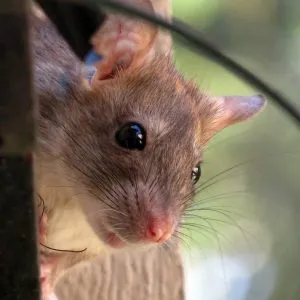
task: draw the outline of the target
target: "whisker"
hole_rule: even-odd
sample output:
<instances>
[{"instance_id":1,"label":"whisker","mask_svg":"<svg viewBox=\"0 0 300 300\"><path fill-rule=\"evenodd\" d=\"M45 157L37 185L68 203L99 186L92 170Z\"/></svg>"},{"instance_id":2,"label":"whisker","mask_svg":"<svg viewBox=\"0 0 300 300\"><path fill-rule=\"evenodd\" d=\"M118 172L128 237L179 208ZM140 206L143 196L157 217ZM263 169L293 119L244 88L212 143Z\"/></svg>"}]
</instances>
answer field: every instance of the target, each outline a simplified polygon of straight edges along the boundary
<instances>
[{"instance_id":1,"label":"whisker","mask_svg":"<svg viewBox=\"0 0 300 300\"><path fill-rule=\"evenodd\" d=\"M188 242L187 239L189 239L191 239L191 237L187 235L185 235L179 231L175 231L173 234L173 236L177 239L178 239L179 242L183 244L183 246L187 247L187 249L191 250L191 246ZM182 237L182 236L186 237L188 238L186 239ZM170 243L171 245L173 244L171 243Z\"/></svg>"},{"instance_id":2,"label":"whisker","mask_svg":"<svg viewBox=\"0 0 300 300\"><path fill-rule=\"evenodd\" d=\"M247 243L249 243L249 241L245 234L245 231L244 230L237 221L233 218L225 211L217 209L214 209L215 212L217 212L227 218L227 219L233 223L233 225L237 227L242 234Z\"/></svg>"},{"instance_id":3,"label":"whisker","mask_svg":"<svg viewBox=\"0 0 300 300\"><path fill-rule=\"evenodd\" d=\"M118 196L114 190L110 191L107 187L106 189L106 193L110 194L111 197L113 197L109 200L116 206L118 206L117 202L118 198ZM63 124L60 125L65 129L65 131L68 136L82 151L86 150L86 149L83 148L82 144L79 144L77 140L74 138ZM78 171L82 174L87 178L89 178L88 174L78 167L77 165L73 164L72 166ZM97 161L97 159L96 155L92 152L90 152L95 161ZM93 183L94 186L99 188L98 185L97 185ZM102 190L104 190L104 186L102 184ZM109 177L105 179L111 180ZM112 195L112 193L115 193L115 196ZM100 179L100 181L98 180L99 184L101 181ZM96 167L92 168L95 169ZM97 199L99 199L98 196ZM114 200L114 201L112 200L113 198ZM88 151L84 151L86 152Z\"/></svg>"},{"instance_id":4,"label":"whisker","mask_svg":"<svg viewBox=\"0 0 300 300\"><path fill-rule=\"evenodd\" d=\"M216 234L217 242L221 257L221 261L223 273L225 282L227 289L228 291L228 285L227 274L225 270L224 259L223 249L222 249L220 241L219 236L220 235ZM211 228L214 229L215 229L210 222L206 220L208 222L209 226L213 227ZM227 237L226 240L228 241Z\"/></svg>"},{"instance_id":5,"label":"whisker","mask_svg":"<svg viewBox=\"0 0 300 300\"><path fill-rule=\"evenodd\" d=\"M205 224L196 223L184 222L181 226L182 228L189 227L192 229L204 229L208 232L216 234L220 234L222 237L228 241L226 237L215 229L214 227L213 230L211 226L203 225ZM201 220L206 221L206 220L201 218Z\"/></svg>"},{"instance_id":6,"label":"whisker","mask_svg":"<svg viewBox=\"0 0 300 300\"><path fill-rule=\"evenodd\" d=\"M204 238L209 239L209 235L206 233L214 233L215 235L215 232L211 232L210 230L207 230L207 226L203 225L202 229L205 229L203 230L197 231L197 234L199 234L203 236ZM192 239L192 240L195 245L199 245L199 241L194 239L191 234L191 233L188 235L185 234L185 235L188 239ZM183 229L192 230L193 228L193 226L189 226L188 224L185 228L185 223L181 224L180 225L181 229ZM182 230L180 233L181 234L183 234ZM195 230L192 231L196 232L195 231ZM201 244L200 246L202 246Z\"/></svg>"},{"instance_id":7,"label":"whisker","mask_svg":"<svg viewBox=\"0 0 300 300\"><path fill-rule=\"evenodd\" d=\"M88 217L94 215L94 214L98 214L104 212L116 212L114 213L120 214L126 217L128 217L128 215L126 213L122 212L119 210L109 208L107 209L103 209L101 208L95 211L91 212L90 211L87 215Z\"/></svg>"},{"instance_id":8,"label":"whisker","mask_svg":"<svg viewBox=\"0 0 300 300\"><path fill-rule=\"evenodd\" d=\"M239 190L237 191L233 191L225 193L221 193L210 196L203 198L202 197L196 198L194 197L193 201L188 205L188 207L192 207L200 205L202 205L206 202L215 200L226 199L225 196L229 197L237 197L241 195L249 195L251 194L247 191L243 190Z\"/></svg>"},{"instance_id":9,"label":"whisker","mask_svg":"<svg viewBox=\"0 0 300 300\"><path fill-rule=\"evenodd\" d=\"M222 208L216 207L202 207L204 208L188 209L185 211L184 216L189 216L197 218L202 216L201 214L197 215L198 214L192 214L189 212L215 212L219 213L219 211L222 211L229 214L232 214L239 217L243 218L246 216L244 216L240 213L229 210L226 210Z\"/></svg>"},{"instance_id":10,"label":"whisker","mask_svg":"<svg viewBox=\"0 0 300 300\"><path fill-rule=\"evenodd\" d=\"M233 226L238 229L247 243L248 245L252 245L247 237L246 232L250 237L254 238L253 235L243 229L237 221L233 219L228 216L227 216L231 222L225 220L215 219L217 218L205 217L201 216L200 219L206 222L213 221L219 223L228 225Z\"/></svg>"}]
</instances>

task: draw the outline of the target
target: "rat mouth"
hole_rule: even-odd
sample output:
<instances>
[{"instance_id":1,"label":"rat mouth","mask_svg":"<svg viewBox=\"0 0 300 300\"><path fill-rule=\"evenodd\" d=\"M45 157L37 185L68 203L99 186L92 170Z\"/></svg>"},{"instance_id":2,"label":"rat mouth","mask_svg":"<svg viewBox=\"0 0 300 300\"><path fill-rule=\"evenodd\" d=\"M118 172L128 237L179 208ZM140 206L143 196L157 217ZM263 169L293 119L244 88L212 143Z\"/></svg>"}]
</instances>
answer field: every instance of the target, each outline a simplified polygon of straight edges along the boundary
<instances>
[{"instance_id":1,"label":"rat mouth","mask_svg":"<svg viewBox=\"0 0 300 300\"><path fill-rule=\"evenodd\" d=\"M119 239L118 235L113 232L107 231L107 232L104 239L107 244L113 248L121 248L125 247L126 243L120 238Z\"/></svg>"},{"instance_id":2,"label":"rat mouth","mask_svg":"<svg viewBox=\"0 0 300 300\"><path fill-rule=\"evenodd\" d=\"M113 248L122 248L126 246L126 242L121 239L118 235L111 230L110 230L102 223L100 223L100 229L99 231L101 239L108 245Z\"/></svg>"}]
</instances>

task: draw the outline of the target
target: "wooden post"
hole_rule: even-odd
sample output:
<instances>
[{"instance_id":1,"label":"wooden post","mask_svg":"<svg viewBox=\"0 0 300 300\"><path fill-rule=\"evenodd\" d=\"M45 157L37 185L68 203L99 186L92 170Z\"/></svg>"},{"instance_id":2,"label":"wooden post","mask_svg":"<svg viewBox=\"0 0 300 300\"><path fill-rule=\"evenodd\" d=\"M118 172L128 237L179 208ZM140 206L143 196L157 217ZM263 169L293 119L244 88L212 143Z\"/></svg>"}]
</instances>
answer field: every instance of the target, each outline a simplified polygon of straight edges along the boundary
<instances>
[{"instance_id":1,"label":"wooden post","mask_svg":"<svg viewBox=\"0 0 300 300\"><path fill-rule=\"evenodd\" d=\"M109 256L105 255L101 256L96 260L76 267L67 274L58 284L57 289L57 293L59 300L80 300L84 299L93 300L136 300L140 299L147 300L184 300L184 294L183 274L181 257L177 247L166 249L157 247L145 252L138 252L130 251L126 253L120 251Z\"/></svg>"},{"instance_id":2,"label":"wooden post","mask_svg":"<svg viewBox=\"0 0 300 300\"><path fill-rule=\"evenodd\" d=\"M29 7L29 1L23 0L0 0L0 7L0 100L0 270L1 274L0 287L0 300L39 300L39 294L35 220L33 196L32 164L29 156L33 150L34 130L32 88L27 14Z\"/></svg>"}]
</instances>

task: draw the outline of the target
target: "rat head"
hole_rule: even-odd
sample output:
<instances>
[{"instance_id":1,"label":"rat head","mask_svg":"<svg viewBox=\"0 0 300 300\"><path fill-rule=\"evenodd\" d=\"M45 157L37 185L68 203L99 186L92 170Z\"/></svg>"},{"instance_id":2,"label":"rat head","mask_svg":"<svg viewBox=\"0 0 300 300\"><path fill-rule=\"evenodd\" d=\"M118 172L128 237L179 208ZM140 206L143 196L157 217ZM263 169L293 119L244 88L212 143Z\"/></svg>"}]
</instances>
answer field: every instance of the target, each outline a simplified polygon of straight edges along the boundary
<instances>
[{"instance_id":1,"label":"rat head","mask_svg":"<svg viewBox=\"0 0 300 300\"><path fill-rule=\"evenodd\" d=\"M94 230L104 242L114 247L133 244L154 244L166 242L177 230L185 209L191 198L194 188L201 175L202 152L208 141L215 133L233 123L245 120L255 115L265 105L261 96L245 97L214 97L199 92L195 85L184 80L169 60L162 58L157 58L148 66L137 68L128 72L124 69L111 79L77 93L61 118L68 120L61 129L60 156L67 174L72 177L74 188L88 219Z\"/></svg>"},{"instance_id":2,"label":"rat head","mask_svg":"<svg viewBox=\"0 0 300 300\"><path fill-rule=\"evenodd\" d=\"M261 96L245 97L215 97L200 92L194 84L185 80L175 68L170 57L153 53L158 31L151 29L142 36L137 28L133 39L127 40L132 28L121 27L120 23L115 27L108 20L107 26L102 28L103 38L109 36L105 30L117 28L120 35L109 41L105 40L105 48L111 47L111 51L106 51L104 60L97 63L93 80L79 87L70 88L68 103L61 106L59 116L55 113L55 134L48 134L47 143L58 158L62 169L61 175L69 181L93 229L104 242L113 247L128 245L154 245L168 241L178 228L186 207L191 199L195 186L201 175L201 164L204 147L213 135L229 125L249 119L258 113L265 104ZM102 50L101 43L96 48ZM47 106L52 102L48 100Z\"/></svg>"}]
</instances>

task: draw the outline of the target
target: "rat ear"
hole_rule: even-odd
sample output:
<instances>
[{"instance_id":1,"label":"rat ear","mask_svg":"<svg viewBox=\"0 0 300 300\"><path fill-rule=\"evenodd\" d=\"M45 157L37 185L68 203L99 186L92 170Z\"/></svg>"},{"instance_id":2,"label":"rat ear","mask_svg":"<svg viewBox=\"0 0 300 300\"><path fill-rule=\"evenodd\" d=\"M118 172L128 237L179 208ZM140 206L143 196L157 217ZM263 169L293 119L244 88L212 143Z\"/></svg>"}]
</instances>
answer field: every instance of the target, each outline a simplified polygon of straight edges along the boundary
<instances>
[{"instance_id":1,"label":"rat ear","mask_svg":"<svg viewBox=\"0 0 300 300\"><path fill-rule=\"evenodd\" d=\"M219 97L215 98L216 102L216 111L214 115L214 120L212 126L212 130L216 132L221 130L233 124L240 122L245 121L254 117L261 111L262 111L266 104L266 101L264 97L260 95L255 95L251 96L227 96Z\"/></svg>"},{"instance_id":2,"label":"rat ear","mask_svg":"<svg viewBox=\"0 0 300 300\"><path fill-rule=\"evenodd\" d=\"M94 53L101 54L102 58L97 61L99 62L94 61L93 65L96 69L96 73L91 82L91 86L96 85L101 81L113 78L118 71L128 71L128 69L132 69L151 61L155 51L154 49L159 35L159 30L156 26L138 19L119 14L112 14L110 13L105 21L96 33L92 36L91 41ZM154 9L152 5L152 1L148 0L136 1L138 0L126 0L126 2L133 3L135 7L154 14Z\"/></svg>"}]
</instances>

